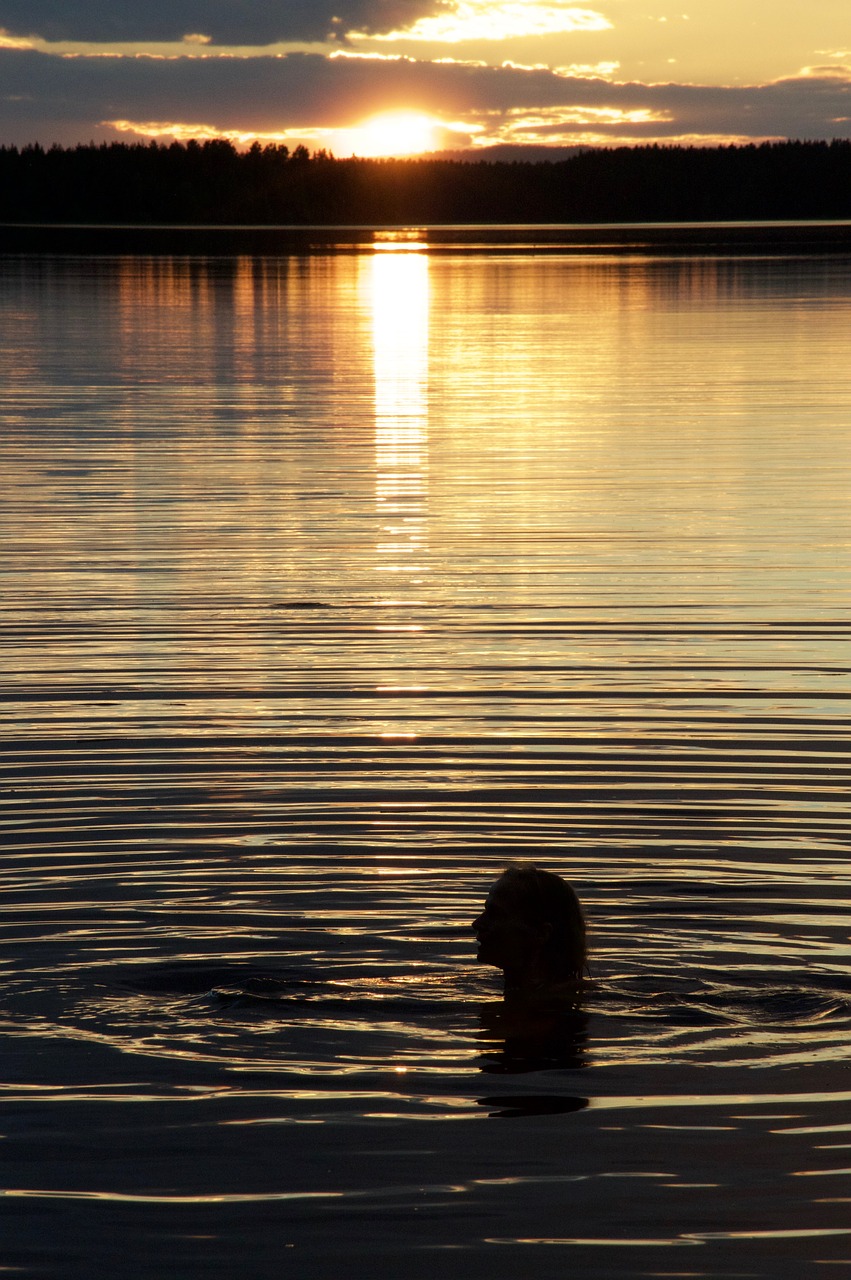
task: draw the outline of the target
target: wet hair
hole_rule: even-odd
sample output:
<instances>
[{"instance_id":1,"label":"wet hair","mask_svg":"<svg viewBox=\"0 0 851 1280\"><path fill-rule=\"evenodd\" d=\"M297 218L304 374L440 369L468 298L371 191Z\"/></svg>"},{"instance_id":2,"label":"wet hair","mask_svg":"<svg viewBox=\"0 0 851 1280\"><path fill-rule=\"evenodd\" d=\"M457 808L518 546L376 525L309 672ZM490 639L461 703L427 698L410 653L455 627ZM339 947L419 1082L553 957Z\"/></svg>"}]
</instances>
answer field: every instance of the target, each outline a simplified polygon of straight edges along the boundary
<instances>
[{"instance_id":1,"label":"wet hair","mask_svg":"<svg viewBox=\"0 0 851 1280\"><path fill-rule=\"evenodd\" d=\"M550 932L543 949L543 957L553 977L565 980L579 980L586 966L586 926L581 906L573 888L557 874L542 870L532 863L516 862L508 865L500 881L510 893L520 915L532 926L550 925Z\"/></svg>"}]
</instances>

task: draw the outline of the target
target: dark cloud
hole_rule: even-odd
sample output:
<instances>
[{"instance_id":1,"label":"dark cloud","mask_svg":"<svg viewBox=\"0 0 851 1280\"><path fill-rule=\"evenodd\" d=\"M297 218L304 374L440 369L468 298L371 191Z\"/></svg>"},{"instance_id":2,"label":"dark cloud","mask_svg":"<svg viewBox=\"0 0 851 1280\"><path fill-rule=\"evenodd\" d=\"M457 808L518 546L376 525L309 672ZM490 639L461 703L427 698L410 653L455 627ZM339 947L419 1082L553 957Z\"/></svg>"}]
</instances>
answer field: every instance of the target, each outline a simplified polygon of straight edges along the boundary
<instances>
[{"instance_id":1,"label":"dark cloud","mask_svg":"<svg viewBox=\"0 0 851 1280\"><path fill-rule=\"evenodd\" d=\"M666 113L667 123L613 125L614 133L636 137L682 135L823 138L851 136L851 80L834 74L791 79L761 86L713 87L671 84L611 83L597 79L571 79L545 71L399 61L382 61L302 55L248 58L223 57L166 59L99 57L62 58L32 51L0 50L0 142L76 142L103 135L101 121L117 120L202 123L221 130L259 131L340 126L377 111L398 107L433 111L447 119L470 120L474 113L488 113L494 121L508 113L540 110L550 117L541 123L557 126L557 112L587 108ZM578 134L595 125L579 120L572 127Z\"/></svg>"},{"instance_id":2,"label":"dark cloud","mask_svg":"<svg viewBox=\"0 0 851 1280\"><path fill-rule=\"evenodd\" d=\"M440 0L140 0L9 0L0 0L0 27L15 36L39 36L51 41L116 42L177 41L190 32L209 35L215 44L262 45L284 40L322 40L332 33L339 36L350 30L384 33L441 8Z\"/></svg>"}]
</instances>

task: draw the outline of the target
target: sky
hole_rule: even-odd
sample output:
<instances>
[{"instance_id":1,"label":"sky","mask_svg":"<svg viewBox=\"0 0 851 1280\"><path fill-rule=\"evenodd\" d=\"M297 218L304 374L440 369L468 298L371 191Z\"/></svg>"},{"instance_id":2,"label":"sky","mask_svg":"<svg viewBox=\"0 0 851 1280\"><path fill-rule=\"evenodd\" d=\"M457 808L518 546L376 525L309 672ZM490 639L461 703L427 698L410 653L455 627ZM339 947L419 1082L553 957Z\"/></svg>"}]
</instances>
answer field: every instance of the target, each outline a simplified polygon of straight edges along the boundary
<instances>
[{"instance_id":1,"label":"sky","mask_svg":"<svg viewBox=\"0 0 851 1280\"><path fill-rule=\"evenodd\" d=\"M609 146L653 143L708 145L793 138L851 138L851 0L589 0L586 4L540 0L0 0L0 145L226 137L242 148L256 140L330 150L334 155L414 154L438 150L480 151L491 146Z\"/></svg>"}]
</instances>

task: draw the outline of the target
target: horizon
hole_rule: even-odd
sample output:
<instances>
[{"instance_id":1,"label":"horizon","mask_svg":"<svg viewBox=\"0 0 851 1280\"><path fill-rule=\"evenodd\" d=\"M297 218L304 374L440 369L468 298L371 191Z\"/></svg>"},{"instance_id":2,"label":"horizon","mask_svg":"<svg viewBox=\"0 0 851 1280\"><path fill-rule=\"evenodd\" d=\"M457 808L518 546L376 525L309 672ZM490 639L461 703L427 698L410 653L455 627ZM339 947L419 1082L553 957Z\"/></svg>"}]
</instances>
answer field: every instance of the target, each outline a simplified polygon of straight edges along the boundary
<instances>
[{"instance_id":1,"label":"horizon","mask_svg":"<svg viewBox=\"0 0 851 1280\"><path fill-rule=\"evenodd\" d=\"M462 149L386 154L337 154L326 148L309 149L301 143L292 148L283 143L261 143L257 140L241 142L219 135L207 138L119 137L98 140L90 139L68 144L46 144L38 138L20 144L0 142L0 151L57 151L66 152L113 147L127 148L208 146L212 144L225 144L237 155L245 155L252 151L266 152L279 149L291 158L298 152L305 153L307 159L314 160L378 162L409 161L417 162L444 161L472 164L493 162L526 163L558 163L590 152L647 151L692 151L709 152L744 151L750 149L781 149L785 147L817 147L848 146L851 139L839 136L821 139L791 137L749 142L718 143L704 142L619 143L553 146L512 144L495 144L477 149Z\"/></svg>"}]
</instances>

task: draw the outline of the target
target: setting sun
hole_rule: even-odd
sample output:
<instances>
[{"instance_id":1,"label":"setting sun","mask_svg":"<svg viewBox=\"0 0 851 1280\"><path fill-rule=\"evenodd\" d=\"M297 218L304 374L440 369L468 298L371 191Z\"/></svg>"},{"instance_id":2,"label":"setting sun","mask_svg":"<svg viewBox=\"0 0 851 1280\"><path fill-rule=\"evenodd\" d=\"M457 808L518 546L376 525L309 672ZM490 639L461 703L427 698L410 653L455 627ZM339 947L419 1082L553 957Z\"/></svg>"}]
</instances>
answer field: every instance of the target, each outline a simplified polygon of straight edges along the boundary
<instances>
[{"instance_id":1,"label":"setting sun","mask_svg":"<svg viewBox=\"0 0 851 1280\"><path fill-rule=\"evenodd\" d=\"M436 128L440 126L438 121L422 113L411 111L398 111L378 115L346 131L346 147L355 155L366 158L375 157L416 155L436 148Z\"/></svg>"}]
</instances>

